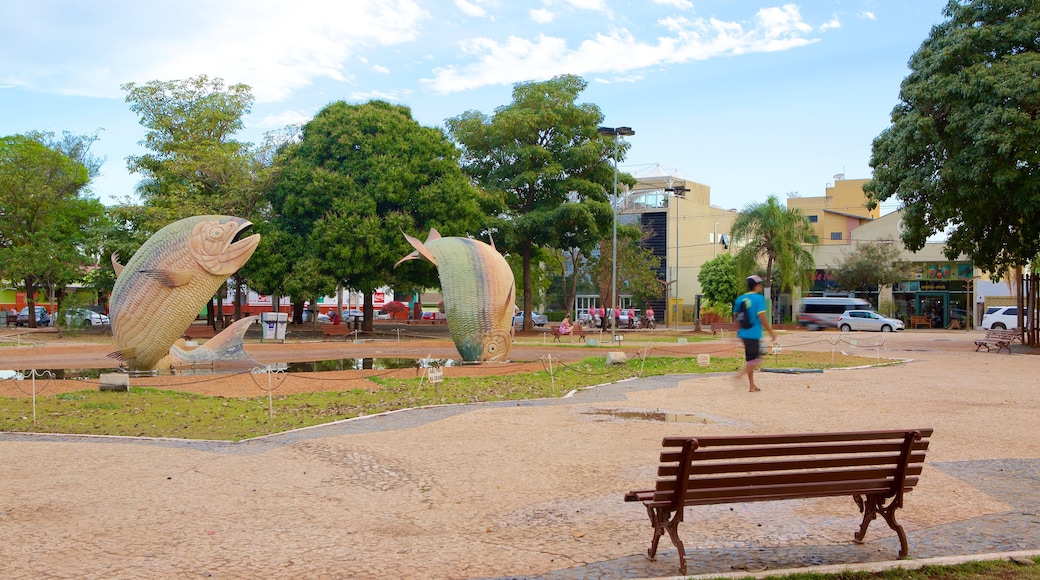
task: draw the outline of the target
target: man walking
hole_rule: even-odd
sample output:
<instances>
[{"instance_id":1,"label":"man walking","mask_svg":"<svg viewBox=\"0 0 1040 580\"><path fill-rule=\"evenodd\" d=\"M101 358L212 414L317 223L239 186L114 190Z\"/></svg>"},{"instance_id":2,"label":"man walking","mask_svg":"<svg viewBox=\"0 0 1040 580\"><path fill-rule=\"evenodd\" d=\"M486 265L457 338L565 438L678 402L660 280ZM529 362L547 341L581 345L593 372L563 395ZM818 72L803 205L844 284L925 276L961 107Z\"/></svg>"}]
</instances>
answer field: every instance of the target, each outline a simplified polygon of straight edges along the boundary
<instances>
[{"instance_id":1,"label":"man walking","mask_svg":"<svg viewBox=\"0 0 1040 580\"><path fill-rule=\"evenodd\" d=\"M754 379L754 370L760 363L760 344L763 334L763 329L767 329L775 344L777 336L768 319L766 301L762 294L763 286L762 279L755 274L746 279L748 292L738 297L734 304L733 311L740 327L737 332L737 336L743 341L745 353L745 367L734 377L738 379L745 373L749 379L749 392L757 392L762 390L756 386Z\"/></svg>"}]
</instances>

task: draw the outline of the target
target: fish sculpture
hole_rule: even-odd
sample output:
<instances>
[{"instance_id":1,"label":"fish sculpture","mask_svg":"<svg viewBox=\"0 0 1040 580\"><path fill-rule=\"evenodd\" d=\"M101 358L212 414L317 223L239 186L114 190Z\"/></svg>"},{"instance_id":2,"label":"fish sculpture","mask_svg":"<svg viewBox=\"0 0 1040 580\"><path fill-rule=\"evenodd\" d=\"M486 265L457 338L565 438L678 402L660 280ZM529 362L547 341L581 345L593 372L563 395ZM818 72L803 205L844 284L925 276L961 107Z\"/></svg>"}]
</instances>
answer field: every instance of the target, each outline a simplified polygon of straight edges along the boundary
<instances>
[{"instance_id":1,"label":"fish sculpture","mask_svg":"<svg viewBox=\"0 0 1040 580\"><path fill-rule=\"evenodd\" d=\"M151 370L166 357L171 348L222 284L251 257L260 240L259 234L241 237L253 225L248 220L229 216L208 215L186 218L165 226L148 239L124 266L119 264L117 255L111 256L117 277L110 299L110 318L117 351L109 355L120 360L131 370Z\"/></svg>"},{"instance_id":2,"label":"fish sculpture","mask_svg":"<svg viewBox=\"0 0 1040 580\"><path fill-rule=\"evenodd\" d=\"M169 348L169 367L179 370L184 369L193 369L200 366L230 370L246 369L263 366L245 351L243 343L244 336L250 326L260 320L260 316L245 317L234 322L200 347L190 350L185 350L185 345L179 340Z\"/></svg>"},{"instance_id":3,"label":"fish sculpture","mask_svg":"<svg viewBox=\"0 0 1040 580\"><path fill-rule=\"evenodd\" d=\"M494 362L506 360L512 343L511 330L515 296L515 283L512 271L503 256L492 246L477 240L458 237L443 237L432 228L425 243L404 233L406 239L417 250L398 261L395 267L408 260L423 258L436 266L441 284L446 318L452 338L463 360L467 362Z\"/></svg>"}]
</instances>

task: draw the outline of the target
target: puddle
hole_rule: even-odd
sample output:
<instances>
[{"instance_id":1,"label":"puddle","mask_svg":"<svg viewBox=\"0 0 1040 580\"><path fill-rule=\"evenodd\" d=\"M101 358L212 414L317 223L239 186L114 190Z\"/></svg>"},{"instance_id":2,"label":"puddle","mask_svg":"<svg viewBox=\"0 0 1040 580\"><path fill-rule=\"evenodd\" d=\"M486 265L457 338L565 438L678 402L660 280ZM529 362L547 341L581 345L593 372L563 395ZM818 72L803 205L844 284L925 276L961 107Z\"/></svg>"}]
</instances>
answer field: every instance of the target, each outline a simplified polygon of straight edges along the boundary
<instances>
[{"instance_id":1,"label":"puddle","mask_svg":"<svg viewBox=\"0 0 1040 580\"><path fill-rule=\"evenodd\" d=\"M625 420L636 420L672 423L715 424L715 420L705 416L694 413L678 413L663 411L656 411L613 409L596 409L582 413L587 415L604 416Z\"/></svg>"}]
</instances>

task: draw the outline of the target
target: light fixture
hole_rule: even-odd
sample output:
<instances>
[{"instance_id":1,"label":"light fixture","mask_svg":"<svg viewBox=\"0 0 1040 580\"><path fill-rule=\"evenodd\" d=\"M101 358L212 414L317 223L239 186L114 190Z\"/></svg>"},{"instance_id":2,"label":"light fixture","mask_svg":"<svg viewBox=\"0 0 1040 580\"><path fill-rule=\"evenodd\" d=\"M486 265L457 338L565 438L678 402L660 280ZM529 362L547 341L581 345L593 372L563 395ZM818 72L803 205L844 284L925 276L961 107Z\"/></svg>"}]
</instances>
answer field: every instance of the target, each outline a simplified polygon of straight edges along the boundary
<instances>
[{"instance_id":1,"label":"light fixture","mask_svg":"<svg viewBox=\"0 0 1040 580\"><path fill-rule=\"evenodd\" d=\"M631 136L635 134L631 127L618 127L614 128L601 126L597 128L597 133L602 136L612 136L614 141L613 202L612 206L613 222L612 254L611 307L610 311L611 337L611 345L615 343L615 333L619 315L617 311L617 269L616 265L617 255L617 178L618 156L618 136Z\"/></svg>"}]
</instances>

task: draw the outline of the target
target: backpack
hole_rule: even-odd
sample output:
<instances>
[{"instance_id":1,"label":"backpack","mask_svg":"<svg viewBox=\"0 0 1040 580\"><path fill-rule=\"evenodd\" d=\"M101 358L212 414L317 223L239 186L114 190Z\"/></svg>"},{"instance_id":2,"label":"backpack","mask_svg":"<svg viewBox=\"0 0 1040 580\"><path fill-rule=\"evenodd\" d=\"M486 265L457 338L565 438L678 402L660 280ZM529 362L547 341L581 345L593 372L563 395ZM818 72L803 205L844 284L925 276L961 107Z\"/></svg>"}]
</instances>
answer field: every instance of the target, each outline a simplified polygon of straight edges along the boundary
<instances>
[{"instance_id":1,"label":"backpack","mask_svg":"<svg viewBox=\"0 0 1040 580\"><path fill-rule=\"evenodd\" d=\"M749 308L750 299L741 297L740 302L735 318L741 329L749 329L753 327L754 323Z\"/></svg>"}]
</instances>

